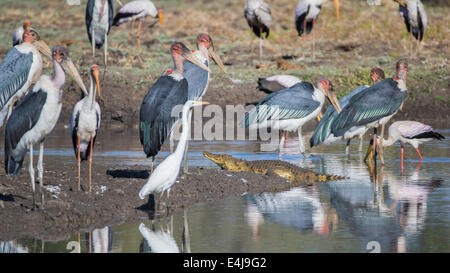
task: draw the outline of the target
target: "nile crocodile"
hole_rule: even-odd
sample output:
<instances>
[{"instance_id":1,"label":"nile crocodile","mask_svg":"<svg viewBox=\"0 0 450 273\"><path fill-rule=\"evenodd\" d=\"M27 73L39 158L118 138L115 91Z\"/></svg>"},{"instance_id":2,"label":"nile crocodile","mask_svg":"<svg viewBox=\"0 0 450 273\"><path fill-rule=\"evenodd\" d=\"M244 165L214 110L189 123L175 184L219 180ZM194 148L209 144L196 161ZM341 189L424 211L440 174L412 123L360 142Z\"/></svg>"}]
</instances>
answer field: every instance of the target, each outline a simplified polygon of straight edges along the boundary
<instances>
[{"instance_id":1,"label":"nile crocodile","mask_svg":"<svg viewBox=\"0 0 450 273\"><path fill-rule=\"evenodd\" d=\"M319 174L284 161L276 160L264 160L248 161L235 158L225 154L214 154L207 152L203 152L204 156L213 161L223 169L234 172L246 171L266 175L275 174L292 182L301 183L311 183L319 181L326 181L347 179L345 177L337 176L335 175Z\"/></svg>"}]
</instances>

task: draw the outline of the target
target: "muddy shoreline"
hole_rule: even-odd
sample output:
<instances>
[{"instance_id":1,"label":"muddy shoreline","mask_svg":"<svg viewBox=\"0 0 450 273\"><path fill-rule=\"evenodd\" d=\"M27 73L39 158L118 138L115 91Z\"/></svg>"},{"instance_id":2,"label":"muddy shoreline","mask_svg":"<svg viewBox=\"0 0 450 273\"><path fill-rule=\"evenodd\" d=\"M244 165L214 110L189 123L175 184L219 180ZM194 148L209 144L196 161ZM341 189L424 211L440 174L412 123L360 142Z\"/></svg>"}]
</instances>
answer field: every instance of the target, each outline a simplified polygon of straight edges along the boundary
<instances>
[{"instance_id":1,"label":"muddy shoreline","mask_svg":"<svg viewBox=\"0 0 450 273\"><path fill-rule=\"evenodd\" d=\"M161 200L159 194L150 197L145 200L140 200L137 193L147 181L150 172L141 166L133 166L121 169L113 166L95 165L93 177L93 191L89 194L87 180L82 180L82 191L77 190L76 170L68 170L64 168L45 168L44 181L45 210L40 210L41 201L39 191L39 185L36 183L36 200L38 208L32 211L32 193L27 170L23 169L16 179L2 178L0 185L0 241L4 241L27 237L33 237L48 240L62 240L81 230L90 230L106 226L149 219L163 218L199 203L210 202L234 196L287 190L293 186L284 179L276 176L267 176L244 172L234 173L218 169L191 168L189 174L180 174L178 181L172 188L168 199L165 194Z\"/></svg>"}]
</instances>

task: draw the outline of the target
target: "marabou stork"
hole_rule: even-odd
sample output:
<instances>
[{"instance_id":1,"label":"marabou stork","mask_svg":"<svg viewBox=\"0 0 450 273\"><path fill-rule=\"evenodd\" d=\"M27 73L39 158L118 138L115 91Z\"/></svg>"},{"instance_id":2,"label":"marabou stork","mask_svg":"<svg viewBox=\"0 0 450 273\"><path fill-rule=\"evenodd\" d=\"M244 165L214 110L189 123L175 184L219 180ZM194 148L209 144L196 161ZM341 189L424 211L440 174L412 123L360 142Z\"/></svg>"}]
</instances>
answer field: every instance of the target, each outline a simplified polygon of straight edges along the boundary
<instances>
[{"instance_id":1,"label":"marabou stork","mask_svg":"<svg viewBox=\"0 0 450 273\"><path fill-rule=\"evenodd\" d=\"M86 96L81 100L75 104L71 118L71 132L73 147L78 163L78 190L80 190L80 169L81 161L89 159L89 191L91 191L91 180L92 158L92 154L93 148L101 120L101 112L99 104L95 101L96 91L101 95L99 80L99 67L96 65L92 65L90 73L90 87L88 96Z\"/></svg>"},{"instance_id":2,"label":"marabou stork","mask_svg":"<svg viewBox=\"0 0 450 273\"><path fill-rule=\"evenodd\" d=\"M396 67L396 75L395 79L389 78L383 80L365 89L358 94L350 98L349 102L331 125L331 132L334 136L348 139L369 128L374 128L373 146L369 146L368 153L375 148L376 142L377 126L382 125L381 135L384 136L384 126L398 111L406 97L406 93L407 89L406 85L408 66L406 60L398 60ZM380 141L380 156L382 164L384 164L383 151L383 140Z\"/></svg>"},{"instance_id":3,"label":"marabou stork","mask_svg":"<svg viewBox=\"0 0 450 273\"><path fill-rule=\"evenodd\" d=\"M95 58L95 48L100 49L104 45L104 61L107 66L107 54L108 46L107 37L112 26L114 15L114 4L113 0L89 0L86 7L86 11L85 20L88 36L92 46L93 57Z\"/></svg>"},{"instance_id":4,"label":"marabou stork","mask_svg":"<svg viewBox=\"0 0 450 273\"><path fill-rule=\"evenodd\" d=\"M275 75L270 77L262 78L258 78L258 89L268 94L288 88L300 82L301 82L301 80L294 76L288 75Z\"/></svg>"},{"instance_id":5,"label":"marabou stork","mask_svg":"<svg viewBox=\"0 0 450 273\"><path fill-rule=\"evenodd\" d=\"M31 27L30 21L26 20L23 25L23 26L18 27L13 33L12 38L13 47L14 46L21 44L23 41L23 35L26 31L30 30L34 30Z\"/></svg>"},{"instance_id":6,"label":"marabou stork","mask_svg":"<svg viewBox=\"0 0 450 273\"><path fill-rule=\"evenodd\" d=\"M332 91L332 83L327 79L323 78L317 81L317 88L307 82L301 82L289 88L270 94L260 101L251 111L247 113L241 124L252 129L269 127L273 130L294 131L298 129L299 145L300 152L305 158L305 148L301 131L303 124L316 117L320 112L326 97L337 110L339 112L341 110L336 96ZM281 149L284 145L285 133L280 142L279 156L281 159Z\"/></svg>"},{"instance_id":7,"label":"marabou stork","mask_svg":"<svg viewBox=\"0 0 450 273\"><path fill-rule=\"evenodd\" d=\"M319 13L321 9L321 5L328 0L299 0L295 10L295 25L299 36L301 36L305 31L307 35L312 32L313 45L312 46L312 57L315 58L315 33L313 30L314 24L318 17ZM339 0L334 0L335 5L338 19L339 19Z\"/></svg>"},{"instance_id":8,"label":"marabou stork","mask_svg":"<svg viewBox=\"0 0 450 273\"><path fill-rule=\"evenodd\" d=\"M199 60L196 57L182 42L174 42L171 47L171 53L176 70L169 69L165 71L152 86L143 99L140 110L140 140L147 157L152 157L152 171L155 156L158 153L166 138L172 130L173 126L178 119L172 115L172 111L173 107L184 104L188 99L188 82L184 75L184 61L187 60L208 71L208 67ZM186 95L180 91L186 89Z\"/></svg>"},{"instance_id":9,"label":"marabou stork","mask_svg":"<svg viewBox=\"0 0 450 273\"><path fill-rule=\"evenodd\" d=\"M30 86L38 79L42 71L42 58L39 52L41 52L51 58L51 52L45 42L41 41L39 36L34 30L29 30L23 34L23 42L10 49L0 64L0 128L4 124L11 114L14 104L29 91Z\"/></svg>"},{"instance_id":10,"label":"marabou stork","mask_svg":"<svg viewBox=\"0 0 450 273\"><path fill-rule=\"evenodd\" d=\"M317 146L322 143L329 144L338 141L342 139L342 137L335 137L331 132L331 126L334 121L338 115L333 106L329 106L325 112L321 120L317 126L310 140L310 146L312 147ZM370 86L366 85L362 85L353 90L353 91L339 100L339 104L341 108L344 108L349 102L352 97L358 94ZM345 150L348 155L350 142L351 138L358 136L360 139L359 151L362 151L362 143L363 137L368 128L364 126L362 130L355 130L355 136L347 135L347 139L346 150ZM372 85L384 79L385 75L383 70L379 68L373 68L370 72L370 76L372 81Z\"/></svg>"},{"instance_id":11,"label":"marabou stork","mask_svg":"<svg viewBox=\"0 0 450 273\"><path fill-rule=\"evenodd\" d=\"M5 136L5 168L8 176L17 176L21 168L25 156L28 150L30 151L29 170L33 195L33 208L35 208L35 180L33 164L33 146L39 143L40 149L38 164L38 175L42 197L41 209L44 209L43 178L43 162L44 140L53 129L58 121L62 106L62 98L63 92L62 88L65 82L65 72L71 73L78 82L82 81L75 67L69 57L69 53L66 48L60 46L56 46L51 50L52 54L54 70L53 76L45 75L41 76L34 86L32 91L27 94L19 103L17 107L13 110L11 116L6 125Z\"/></svg>"},{"instance_id":12,"label":"marabou stork","mask_svg":"<svg viewBox=\"0 0 450 273\"><path fill-rule=\"evenodd\" d=\"M210 77L210 71L205 70L204 67L200 67L195 64L188 61L183 62L183 74L188 83L188 100L192 100L196 101L201 99L206 92ZM211 36L205 33L200 33L197 37L196 41L198 50L193 52L193 55L205 66L209 68L209 58L211 57L224 73L226 73L223 63L214 46ZM186 145L186 149L184 157L184 172L188 173L187 157L189 141ZM170 135L170 145L171 153L173 150L173 129ZM191 112L188 121L191 125Z\"/></svg>"},{"instance_id":13,"label":"marabou stork","mask_svg":"<svg viewBox=\"0 0 450 273\"><path fill-rule=\"evenodd\" d=\"M162 27L164 27L163 18L163 14L162 10L157 10L154 4L149 0L137 0L126 3L123 7L122 6L115 16L113 22L113 26L118 26L125 22L131 21L130 35L133 35L133 30L136 19L139 21L136 35L137 39L138 50L140 51L140 33L142 25L143 20L148 16L155 18L159 18ZM150 25L153 26L154 24Z\"/></svg>"},{"instance_id":14,"label":"marabou stork","mask_svg":"<svg viewBox=\"0 0 450 273\"><path fill-rule=\"evenodd\" d=\"M139 197L143 200L147 194L148 195L154 192L158 193L161 192L160 198L162 198L164 191L167 191L167 197L169 197L170 189L177 179L183 158L183 155L185 150L185 146L187 142L190 124L188 122L189 111L193 106L208 104L208 102L203 102L188 100L184 105L182 111L182 132L175 152L170 155L155 168L147 182L139 192ZM187 81L183 80L185 84L177 86L177 93L182 94L187 98ZM160 124L156 123L156 127Z\"/></svg>"},{"instance_id":15,"label":"marabou stork","mask_svg":"<svg viewBox=\"0 0 450 273\"><path fill-rule=\"evenodd\" d=\"M423 5L420 0L393 0L399 4L399 12L404 21L407 31L417 40L419 44L416 50L420 50L420 42L422 41L427 23L427 15ZM410 55L413 56L412 47L412 39L410 39Z\"/></svg>"},{"instance_id":16,"label":"marabou stork","mask_svg":"<svg viewBox=\"0 0 450 273\"><path fill-rule=\"evenodd\" d=\"M270 32L270 28L272 21L270 6L262 0L247 0L244 9L244 15L247 21L249 26L257 37L259 37L259 59L262 60L262 42L263 36L265 33L265 38L268 38Z\"/></svg>"},{"instance_id":17,"label":"marabou stork","mask_svg":"<svg viewBox=\"0 0 450 273\"><path fill-rule=\"evenodd\" d=\"M403 156L404 144L408 143L416 149L417 153L422 161L423 159L418 148L420 144L436 139L441 140L446 138L439 133L434 131L432 127L416 121L399 121L392 123L388 130L388 139L383 140L384 146L392 146L395 142L400 141L401 145L401 168L403 171Z\"/></svg>"}]
</instances>

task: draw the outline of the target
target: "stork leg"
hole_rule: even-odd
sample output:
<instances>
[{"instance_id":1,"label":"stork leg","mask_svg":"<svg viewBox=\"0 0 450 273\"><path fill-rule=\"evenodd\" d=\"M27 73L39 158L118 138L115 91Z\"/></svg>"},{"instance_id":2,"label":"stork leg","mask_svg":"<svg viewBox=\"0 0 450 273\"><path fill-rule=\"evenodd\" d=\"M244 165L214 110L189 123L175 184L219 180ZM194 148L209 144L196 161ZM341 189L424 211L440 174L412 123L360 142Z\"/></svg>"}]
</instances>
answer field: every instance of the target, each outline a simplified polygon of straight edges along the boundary
<instances>
[{"instance_id":1,"label":"stork leg","mask_svg":"<svg viewBox=\"0 0 450 273\"><path fill-rule=\"evenodd\" d=\"M282 150L284 146L286 134L287 131L280 131L281 135L281 140L279 146L279 160L282 160Z\"/></svg>"},{"instance_id":2,"label":"stork leg","mask_svg":"<svg viewBox=\"0 0 450 273\"><path fill-rule=\"evenodd\" d=\"M373 154L372 158L374 162L375 167L376 165L377 149L377 127L374 128L374 133L373 150Z\"/></svg>"},{"instance_id":3,"label":"stork leg","mask_svg":"<svg viewBox=\"0 0 450 273\"><path fill-rule=\"evenodd\" d=\"M34 211L36 209L35 194L35 180L33 164L33 147L32 143L29 147L29 155L30 159L29 168L30 179L32 188L33 208Z\"/></svg>"},{"instance_id":4,"label":"stork leg","mask_svg":"<svg viewBox=\"0 0 450 273\"><path fill-rule=\"evenodd\" d=\"M416 148L416 152L417 152L419 156L421 161L423 161L423 159L418 148Z\"/></svg>"},{"instance_id":5,"label":"stork leg","mask_svg":"<svg viewBox=\"0 0 450 273\"><path fill-rule=\"evenodd\" d=\"M93 58L95 58L95 32L93 27L92 29L91 38L92 50Z\"/></svg>"},{"instance_id":6,"label":"stork leg","mask_svg":"<svg viewBox=\"0 0 450 273\"><path fill-rule=\"evenodd\" d=\"M80 175L81 175L80 171L81 167L81 163L80 150L80 139L81 138L77 137L77 148L78 146L77 153L78 169L78 191L80 191L81 187Z\"/></svg>"},{"instance_id":7,"label":"stork leg","mask_svg":"<svg viewBox=\"0 0 450 273\"><path fill-rule=\"evenodd\" d=\"M89 192L91 192L92 188L91 179L92 181L92 164L93 148L93 139L91 136L90 145L90 150L89 167Z\"/></svg>"},{"instance_id":8,"label":"stork leg","mask_svg":"<svg viewBox=\"0 0 450 273\"><path fill-rule=\"evenodd\" d=\"M305 153L305 149L302 136L302 129L300 126L298 129L299 146L300 153L302 154L304 158L306 158Z\"/></svg>"},{"instance_id":9,"label":"stork leg","mask_svg":"<svg viewBox=\"0 0 450 273\"><path fill-rule=\"evenodd\" d=\"M350 139L348 139L346 144L345 153L347 156L349 153L350 143Z\"/></svg>"},{"instance_id":10,"label":"stork leg","mask_svg":"<svg viewBox=\"0 0 450 273\"><path fill-rule=\"evenodd\" d=\"M140 37L140 33L142 25L142 21L140 20L139 20L137 32L137 36L136 34L137 40L138 52L141 52Z\"/></svg>"},{"instance_id":11,"label":"stork leg","mask_svg":"<svg viewBox=\"0 0 450 273\"><path fill-rule=\"evenodd\" d=\"M44 142L43 140L40 144L40 149L38 163L38 167L37 165L38 171L38 175L40 187L41 199L41 209L43 210L45 207L44 197L43 186L43 160L44 146Z\"/></svg>"},{"instance_id":12,"label":"stork leg","mask_svg":"<svg viewBox=\"0 0 450 273\"><path fill-rule=\"evenodd\" d=\"M384 149L383 147L384 133L385 126L386 125L382 124L381 129L381 136L379 148L380 154L380 160L382 165L384 165Z\"/></svg>"},{"instance_id":13,"label":"stork leg","mask_svg":"<svg viewBox=\"0 0 450 273\"><path fill-rule=\"evenodd\" d=\"M188 165L187 161L188 157L188 153L189 139L186 143L184 154L183 171L186 174L188 174ZM191 131L190 133L190 128L192 116L192 111L189 111L188 120L188 135L190 139Z\"/></svg>"},{"instance_id":14,"label":"stork leg","mask_svg":"<svg viewBox=\"0 0 450 273\"><path fill-rule=\"evenodd\" d=\"M108 46L107 33L105 33L105 37L104 52L104 58L105 66L107 66L107 56Z\"/></svg>"},{"instance_id":15,"label":"stork leg","mask_svg":"<svg viewBox=\"0 0 450 273\"><path fill-rule=\"evenodd\" d=\"M131 26L130 30L129 35L133 35L133 31L136 19L134 19L136 18L132 19Z\"/></svg>"},{"instance_id":16,"label":"stork leg","mask_svg":"<svg viewBox=\"0 0 450 273\"><path fill-rule=\"evenodd\" d=\"M403 165L404 151L404 147L402 143L401 146L401 173L403 173Z\"/></svg>"},{"instance_id":17,"label":"stork leg","mask_svg":"<svg viewBox=\"0 0 450 273\"><path fill-rule=\"evenodd\" d=\"M413 55L413 35L412 26L410 23L410 33L409 37L410 37L409 41L410 47L410 56L412 59Z\"/></svg>"},{"instance_id":18,"label":"stork leg","mask_svg":"<svg viewBox=\"0 0 450 273\"><path fill-rule=\"evenodd\" d=\"M360 140L358 150L358 152L361 152L363 149L363 136L360 136L359 138Z\"/></svg>"},{"instance_id":19,"label":"stork leg","mask_svg":"<svg viewBox=\"0 0 450 273\"><path fill-rule=\"evenodd\" d=\"M262 54L263 46L262 33L262 29L260 26L259 30L260 30L259 34L260 32L259 43L259 57L260 61L262 60L262 56L263 52Z\"/></svg>"},{"instance_id":20,"label":"stork leg","mask_svg":"<svg viewBox=\"0 0 450 273\"><path fill-rule=\"evenodd\" d=\"M152 156L151 163L151 173L153 173L154 167L154 162L155 158L156 157Z\"/></svg>"},{"instance_id":21,"label":"stork leg","mask_svg":"<svg viewBox=\"0 0 450 273\"><path fill-rule=\"evenodd\" d=\"M312 46L312 58L315 59L315 33L314 29L315 19L313 19L312 22L312 41L313 39Z\"/></svg>"},{"instance_id":22,"label":"stork leg","mask_svg":"<svg viewBox=\"0 0 450 273\"><path fill-rule=\"evenodd\" d=\"M173 153L174 149L174 130L172 130L172 132L170 134L170 153Z\"/></svg>"}]
</instances>

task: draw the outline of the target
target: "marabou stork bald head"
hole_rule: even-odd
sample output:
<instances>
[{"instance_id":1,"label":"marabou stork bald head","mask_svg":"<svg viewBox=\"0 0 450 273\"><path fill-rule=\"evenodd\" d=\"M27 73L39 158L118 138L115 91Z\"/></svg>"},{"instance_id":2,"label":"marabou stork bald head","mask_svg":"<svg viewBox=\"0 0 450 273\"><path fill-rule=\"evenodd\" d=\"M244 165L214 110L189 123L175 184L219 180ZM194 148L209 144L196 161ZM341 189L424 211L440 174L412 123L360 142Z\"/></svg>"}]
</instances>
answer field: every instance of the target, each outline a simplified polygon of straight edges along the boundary
<instances>
[{"instance_id":1,"label":"marabou stork bald head","mask_svg":"<svg viewBox=\"0 0 450 273\"><path fill-rule=\"evenodd\" d=\"M334 92L333 91L333 87L331 81L326 78L322 78L318 80L317 84L318 88L324 95L326 97L336 110L339 114L341 111L341 109L337 98Z\"/></svg>"},{"instance_id":2,"label":"marabou stork bald head","mask_svg":"<svg viewBox=\"0 0 450 273\"><path fill-rule=\"evenodd\" d=\"M212 39L211 36L205 33L200 33L197 37L197 48L204 47L208 50L209 55L220 68L224 73L226 73L224 65L219 55L216 50Z\"/></svg>"},{"instance_id":3,"label":"marabou stork bald head","mask_svg":"<svg viewBox=\"0 0 450 273\"><path fill-rule=\"evenodd\" d=\"M88 95L87 91L84 85L83 81L76 68L71 59L70 60L69 52L65 47L58 45L54 47L53 47L51 51L52 53L51 52L52 59L61 65L65 72L69 73L71 76L83 91L86 95Z\"/></svg>"},{"instance_id":4,"label":"marabou stork bald head","mask_svg":"<svg viewBox=\"0 0 450 273\"><path fill-rule=\"evenodd\" d=\"M405 81L406 81L408 68L408 63L406 59L401 59L397 62L396 67L396 77L397 79L401 79Z\"/></svg>"},{"instance_id":5,"label":"marabou stork bald head","mask_svg":"<svg viewBox=\"0 0 450 273\"><path fill-rule=\"evenodd\" d=\"M371 69L370 73L370 77L372 81L372 84L374 84L384 79L385 79L385 75L384 71L380 68L379 67L375 67Z\"/></svg>"},{"instance_id":6,"label":"marabou stork bald head","mask_svg":"<svg viewBox=\"0 0 450 273\"><path fill-rule=\"evenodd\" d=\"M42 40L41 39L39 35L35 30L30 29L26 30L25 30L22 37L24 42L27 42L31 44L42 54L51 60L52 56L51 51L47 44Z\"/></svg>"},{"instance_id":7,"label":"marabou stork bald head","mask_svg":"<svg viewBox=\"0 0 450 273\"><path fill-rule=\"evenodd\" d=\"M174 63L181 63L185 60L187 60L207 71L210 72L208 67L204 65L201 61L194 57L191 51L181 42L174 42L171 46L170 50L174 60Z\"/></svg>"}]
</instances>

